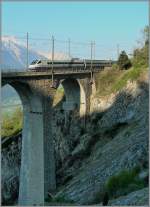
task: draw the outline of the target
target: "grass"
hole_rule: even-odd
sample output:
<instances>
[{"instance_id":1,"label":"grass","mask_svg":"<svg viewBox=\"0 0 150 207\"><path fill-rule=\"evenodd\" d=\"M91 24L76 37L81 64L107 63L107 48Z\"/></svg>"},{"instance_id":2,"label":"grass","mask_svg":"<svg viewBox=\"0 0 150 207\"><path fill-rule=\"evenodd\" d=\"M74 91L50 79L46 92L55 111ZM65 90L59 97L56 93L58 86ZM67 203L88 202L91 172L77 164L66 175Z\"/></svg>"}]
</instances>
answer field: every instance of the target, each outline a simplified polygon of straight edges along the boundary
<instances>
[{"instance_id":1,"label":"grass","mask_svg":"<svg viewBox=\"0 0 150 207\"><path fill-rule=\"evenodd\" d=\"M64 90L63 88L58 88L55 95L53 103L53 106L55 106L60 103L63 99L65 95Z\"/></svg>"},{"instance_id":2,"label":"grass","mask_svg":"<svg viewBox=\"0 0 150 207\"><path fill-rule=\"evenodd\" d=\"M1 135L2 139L4 137L15 135L20 131L21 131L23 122L23 114L21 108L17 108L11 115L7 114L8 113L3 114L1 128Z\"/></svg>"},{"instance_id":3,"label":"grass","mask_svg":"<svg viewBox=\"0 0 150 207\"><path fill-rule=\"evenodd\" d=\"M114 82L117 82L118 78L119 80L123 74L124 71L120 71L116 69L108 69L110 70L105 70L100 73L96 77L97 93L97 95L104 96L109 94L112 93L112 85L116 83Z\"/></svg>"},{"instance_id":4,"label":"grass","mask_svg":"<svg viewBox=\"0 0 150 207\"><path fill-rule=\"evenodd\" d=\"M126 71L120 79L116 82L114 84L112 88L112 91L115 92L120 90L126 85L128 80L132 81L137 80L139 79L142 74L146 72L146 69L140 68L131 68L130 70Z\"/></svg>"},{"instance_id":5,"label":"grass","mask_svg":"<svg viewBox=\"0 0 150 207\"><path fill-rule=\"evenodd\" d=\"M132 67L131 69L127 70L120 70L116 68L112 67L114 68L107 70L103 71L98 75L97 75L96 79L97 91L97 95L102 96L106 96L111 94L112 93L116 92L120 90L125 86L126 86L127 82L127 81L131 80L130 81L138 80L144 73L148 72L146 68L138 67Z\"/></svg>"},{"instance_id":6,"label":"grass","mask_svg":"<svg viewBox=\"0 0 150 207\"><path fill-rule=\"evenodd\" d=\"M18 107L15 111L11 111L11 114L9 110L9 112L4 111L2 114L1 133L1 137L3 137L1 138L11 136L15 135L22 130L23 120L23 115L21 107ZM55 97L55 104L58 104L63 97L64 96L64 92L63 88L59 88L57 91L57 93Z\"/></svg>"}]
</instances>

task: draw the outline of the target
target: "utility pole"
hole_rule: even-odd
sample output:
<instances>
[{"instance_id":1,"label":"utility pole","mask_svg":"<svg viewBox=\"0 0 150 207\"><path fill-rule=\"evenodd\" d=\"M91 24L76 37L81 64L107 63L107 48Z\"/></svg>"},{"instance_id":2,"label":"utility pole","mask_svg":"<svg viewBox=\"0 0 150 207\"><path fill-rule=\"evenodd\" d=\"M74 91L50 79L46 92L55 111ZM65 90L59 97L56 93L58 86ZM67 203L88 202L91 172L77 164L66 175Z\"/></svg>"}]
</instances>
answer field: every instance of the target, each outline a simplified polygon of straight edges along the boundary
<instances>
[{"instance_id":1,"label":"utility pole","mask_svg":"<svg viewBox=\"0 0 150 207\"><path fill-rule=\"evenodd\" d=\"M52 36L52 64L54 61L54 36Z\"/></svg>"},{"instance_id":2,"label":"utility pole","mask_svg":"<svg viewBox=\"0 0 150 207\"><path fill-rule=\"evenodd\" d=\"M54 56L54 36L52 36L52 85L53 83L53 70Z\"/></svg>"},{"instance_id":3,"label":"utility pole","mask_svg":"<svg viewBox=\"0 0 150 207\"><path fill-rule=\"evenodd\" d=\"M93 59L95 60L96 47L95 40L93 43Z\"/></svg>"},{"instance_id":4,"label":"utility pole","mask_svg":"<svg viewBox=\"0 0 150 207\"><path fill-rule=\"evenodd\" d=\"M9 51L10 49L10 38L9 40Z\"/></svg>"},{"instance_id":5,"label":"utility pole","mask_svg":"<svg viewBox=\"0 0 150 207\"><path fill-rule=\"evenodd\" d=\"M119 60L120 50L120 46L121 45L117 44L117 56Z\"/></svg>"},{"instance_id":6,"label":"utility pole","mask_svg":"<svg viewBox=\"0 0 150 207\"><path fill-rule=\"evenodd\" d=\"M27 43L26 41L27 45L27 59L26 66L28 69L28 57L29 59L28 54L28 36L29 36L27 31Z\"/></svg>"},{"instance_id":7,"label":"utility pole","mask_svg":"<svg viewBox=\"0 0 150 207\"><path fill-rule=\"evenodd\" d=\"M69 37L68 42L68 52L69 60L71 57L71 47L70 46L71 42Z\"/></svg>"},{"instance_id":8,"label":"utility pole","mask_svg":"<svg viewBox=\"0 0 150 207\"><path fill-rule=\"evenodd\" d=\"M93 57L93 42L91 40L91 67L92 69Z\"/></svg>"},{"instance_id":9,"label":"utility pole","mask_svg":"<svg viewBox=\"0 0 150 207\"><path fill-rule=\"evenodd\" d=\"M93 78L93 70L92 72L93 66L93 42L91 40L91 79L90 83L92 84L93 80L92 82Z\"/></svg>"}]
</instances>

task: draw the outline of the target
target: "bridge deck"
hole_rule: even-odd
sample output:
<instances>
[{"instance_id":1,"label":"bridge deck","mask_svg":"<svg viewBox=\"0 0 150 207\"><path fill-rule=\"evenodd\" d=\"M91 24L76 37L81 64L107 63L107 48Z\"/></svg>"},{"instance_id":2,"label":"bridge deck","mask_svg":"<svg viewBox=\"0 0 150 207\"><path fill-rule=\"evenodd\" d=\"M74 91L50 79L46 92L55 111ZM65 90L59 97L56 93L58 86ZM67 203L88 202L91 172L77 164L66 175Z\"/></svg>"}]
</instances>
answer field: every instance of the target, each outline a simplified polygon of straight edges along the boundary
<instances>
[{"instance_id":1,"label":"bridge deck","mask_svg":"<svg viewBox=\"0 0 150 207\"><path fill-rule=\"evenodd\" d=\"M36 71L25 71L21 72L2 72L2 79L5 78L18 78L16 77L24 78L33 77L37 77L52 76L52 72L50 71L34 72ZM56 76L66 75L83 74L87 74L91 73L91 71L91 70L64 70L62 71L58 71L53 73L55 77ZM94 69L93 71L92 69L93 72L98 72L101 70L98 70Z\"/></svg>"}]
</instances>

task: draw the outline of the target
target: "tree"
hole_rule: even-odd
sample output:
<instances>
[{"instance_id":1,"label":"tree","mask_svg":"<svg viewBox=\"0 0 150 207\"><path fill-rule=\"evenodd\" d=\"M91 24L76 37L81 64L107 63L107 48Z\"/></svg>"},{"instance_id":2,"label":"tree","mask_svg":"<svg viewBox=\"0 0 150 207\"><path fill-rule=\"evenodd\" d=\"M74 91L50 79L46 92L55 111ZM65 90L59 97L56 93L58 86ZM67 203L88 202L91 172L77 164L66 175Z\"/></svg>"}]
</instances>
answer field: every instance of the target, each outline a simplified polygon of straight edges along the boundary
<instances>
[{"instance_id":1,"label":"tree","mask_svg":"<svg viewBox=\"0 0 150 207\"><path fill-rule=\"evenodd\" d=\"M149 43L149 26L145 26L144 30L143 31L143 37L145 45L148 45Z\"/></svg>"},{"instance_id":2,"label":"tree","mask_svg":"<svg viewBox=\"0 0 150 207\"><path fill-rule=\"evenodd\" d=\"M133 66L138 67L148 67L148 65L149 57L148 59L149 53L149 28L150 27L146 26L143 31L143 36L142 40L141 44L142 42L142 47L135 49L133 53Z\"/></svg>"},{"instance_id":3,"label":"tree","mask_svg":"<svg viewBox=\"0 0 150 207\"><path fill-rule=\"evenodd\" d=\"M118 65L120 70L126 69L124 70L126 70L130 68L131 66L131 62L129 58L128 57L128 56L125 51L122 51L118 59Z\"/></svg>"}]
</instances>

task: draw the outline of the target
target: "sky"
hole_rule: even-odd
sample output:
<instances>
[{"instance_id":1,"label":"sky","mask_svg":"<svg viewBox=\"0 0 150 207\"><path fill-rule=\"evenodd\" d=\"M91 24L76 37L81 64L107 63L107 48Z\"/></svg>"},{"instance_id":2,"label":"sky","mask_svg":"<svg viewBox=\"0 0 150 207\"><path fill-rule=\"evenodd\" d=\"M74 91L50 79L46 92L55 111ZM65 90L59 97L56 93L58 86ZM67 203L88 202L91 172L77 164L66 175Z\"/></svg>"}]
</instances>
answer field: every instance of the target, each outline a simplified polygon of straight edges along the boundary
<instances>
[{"instance_id":1,"label":"sky","mask_svg":"<svg viewBox=\"0 0 150 207\"><path fill-rule=\"evenodd\" d=\"M95 56L98 58L116 58L117 54L117 47L120 51L125 49L128 53L132 53L133 48L135 48L137 44L137 40L141 39L141 32L148 23L148 1L135 1L131 2L127 1L113 2L108 1L106 2L98 1L100 2L59 2L40 2L36 1L26 2L21 2L2 2L2 35L25 36L28 31L30 38L46 38L51 39L52 34L57 40L68 40L69 37L71 41L80 42L85 42L90 43L90 41L95 41ZM77 46L72 44L71 47L72 53L76 50L77 55L78 54L82 55L86 49L86 54L90 55L90 51L89 46L80 45L77 50L75 47ZM39 47L44 47L44 43L39 41ZM33 40L35 45L38 42ZM59 50L64 50L61 46Z\"/></svg>"}]
</instances>

